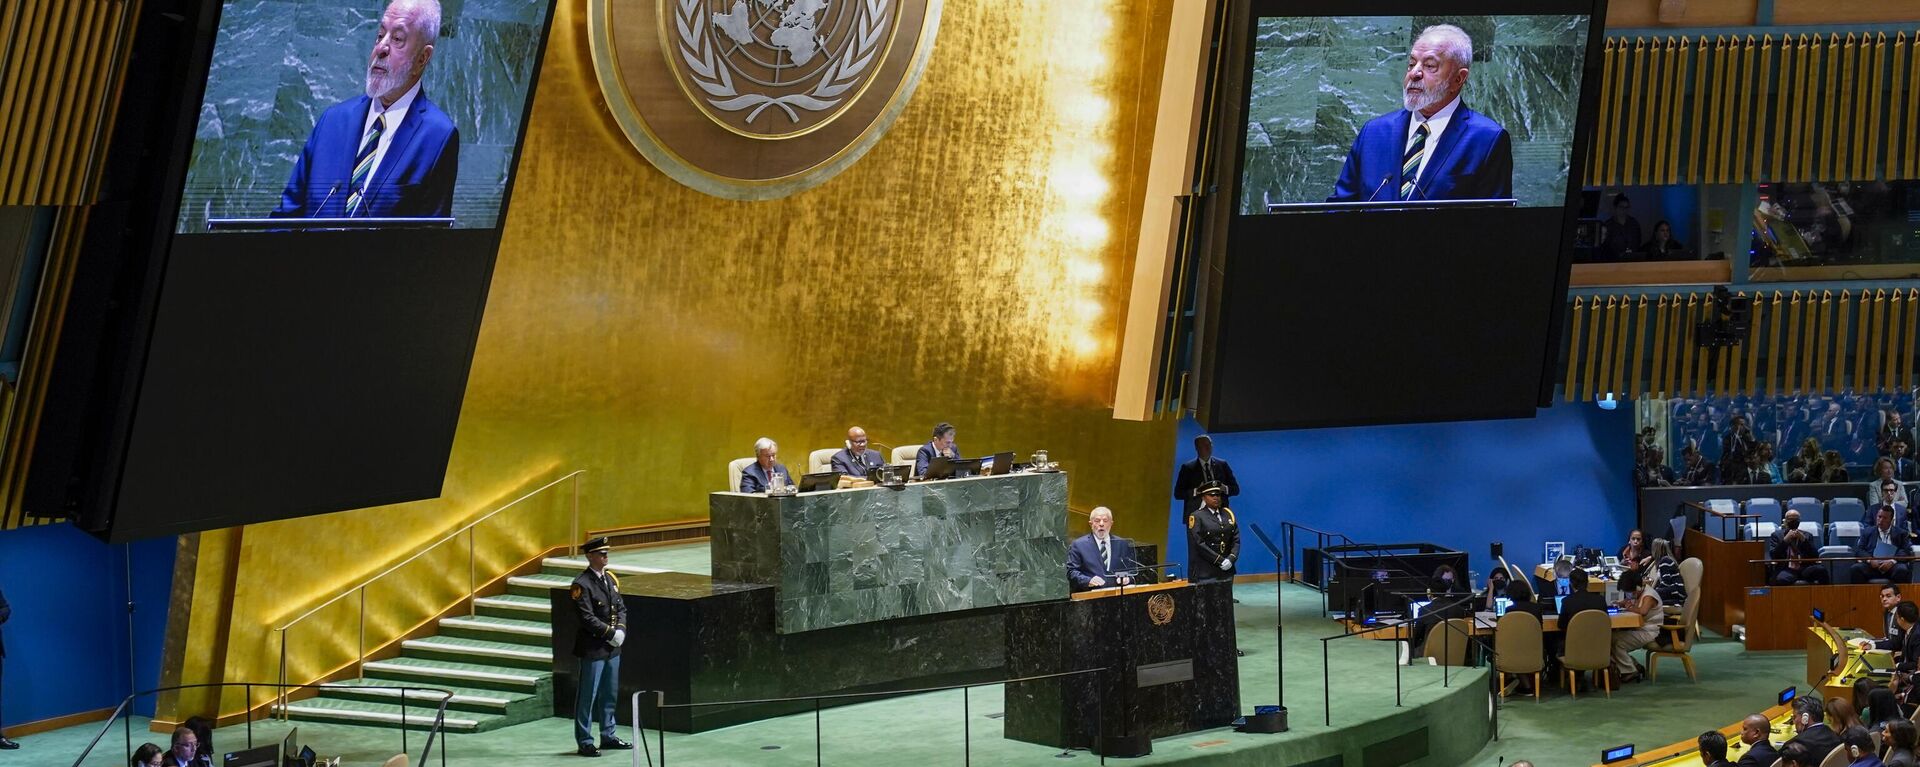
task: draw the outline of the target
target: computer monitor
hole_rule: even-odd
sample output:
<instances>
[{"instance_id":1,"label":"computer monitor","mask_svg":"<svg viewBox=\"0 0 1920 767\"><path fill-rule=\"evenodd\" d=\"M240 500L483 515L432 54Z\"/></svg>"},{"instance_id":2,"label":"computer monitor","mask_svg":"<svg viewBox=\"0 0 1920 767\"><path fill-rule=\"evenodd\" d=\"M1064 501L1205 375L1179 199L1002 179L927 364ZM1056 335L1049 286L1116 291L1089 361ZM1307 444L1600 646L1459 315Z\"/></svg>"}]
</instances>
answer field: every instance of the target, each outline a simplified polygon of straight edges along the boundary
<instances>
[{"instance_id":1,"label":"computer monitor","mask_svg":"<svg viewBox=\"0 0 1920 767\"><path fill-rule=\"evenodd\" d=\"M240 751L225 753L222 767L281 767L282 744L270 744Z\"/></svg>"},{"instance_id":2,"label":"computer monitor","mask_svg":"<svg viewBox=\"0 0 1920 767\"><path fill-rule=\"evenodd\" d=\"M298 726L291 728L281 744L281 757L283 765L293 765L298 761L300 754L298 750Z\"/></svg>"},{"instance_id":3,"label":"computer monitor","mask_svg":"<svg viewBox=\"0 0 1920 767\"><path fill-rule=\"evenodd\" d=\"M1425 608L1432 604L1431 600L1426 600L1422 601L1409 602L1409 619L1418 619L1421 615Z\"/></svg>"},{"instance_id":4,"label":"computer monitor","mask_svg":"<svg viewBox=\"0 0 1920 767\"><path fill-rule=\"evenodd\" d=\"M978 474L982 463L982 459L949 459L943 456L936 456L929 463L924 479L933 480L966 477Z\"/></svg>"},{"instance_id":5,"label":"computer monitor","mask_svg":"<svg viewBox=\"0 0 1920 767\"><path fill-rule=\"evenodd\" d=\"M837 471L804 474L799 484L799 492L814 492L822 490L829 490L837 488L840 475Z\"/></svg>"},{"instance_id":6,"label":"computer monitor","mask_svg":"<svg viewBox=\"0 0 1920 767\"><path fill-rule=\"evenodd\" d=\"M1494 612L1496 617L1501 617L1505 615L1508 610L1513 604L1513 600L1505 597L1496 597L1494 601Z\"/></svg>"},{"instance_id":7,"label":"computer monitor","mask_svg":"<svg viewBox=\"0 0 1920 767\"><path fill-rule=\"evenodd\" d=\"M1015 462L1013 451L1001 451L993 454L982 462L982 475L1003 475L1012 473Z\"/></svg>"}]
</instances>

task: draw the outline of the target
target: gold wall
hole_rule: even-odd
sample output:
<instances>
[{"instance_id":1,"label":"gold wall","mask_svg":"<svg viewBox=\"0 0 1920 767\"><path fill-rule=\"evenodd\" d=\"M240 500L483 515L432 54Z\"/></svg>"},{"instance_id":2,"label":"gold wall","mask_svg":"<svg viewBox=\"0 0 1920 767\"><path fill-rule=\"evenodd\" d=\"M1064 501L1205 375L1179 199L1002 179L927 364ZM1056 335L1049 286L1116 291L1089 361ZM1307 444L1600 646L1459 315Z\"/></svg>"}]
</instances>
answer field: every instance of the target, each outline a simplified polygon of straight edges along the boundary
<instances>
[{"instance_id":1,"label":"gold wall","mask_svg":"<svg viewBox=\"0 0 1920 767\"><path fill-rule=\"evenodd\" d=\"M788 466L804 464L808 449L837 446L850 423L891 445L918 444L937 420L953 421L966 453L1046 448L1072 471L1073 506L1111 505L1128 536L1164 543L1175 423L1113 421L1111 396L1171 0L967 0L947 3L933 58L915 97L889 132L860 163L819 188L771 202L727 202L680 186L644 162L607 117L586 46L584 0L560 0L442 499L248 527L182 558L196 597L176 603L168 655L182 682L276 678L279 651L270 629L499 504L570 470L584 468L585 527L602 527L705 516L705 493L725 486L724 466L764 434L780 442ZM465 591L463 553L432 567L408 567L395 597L372 600L369 647L419 622ZM540 545L566 544L565 503L543 503L546 517L515 523ZM294 642L294 678L321 672L342 649L338 640ZM482 563L506 568L529 542L482 538ZM352 608L329 608L326 624L349 631ZM178 712L204 711L207 702L188 699Z\"/></svg>"}]
</instances>

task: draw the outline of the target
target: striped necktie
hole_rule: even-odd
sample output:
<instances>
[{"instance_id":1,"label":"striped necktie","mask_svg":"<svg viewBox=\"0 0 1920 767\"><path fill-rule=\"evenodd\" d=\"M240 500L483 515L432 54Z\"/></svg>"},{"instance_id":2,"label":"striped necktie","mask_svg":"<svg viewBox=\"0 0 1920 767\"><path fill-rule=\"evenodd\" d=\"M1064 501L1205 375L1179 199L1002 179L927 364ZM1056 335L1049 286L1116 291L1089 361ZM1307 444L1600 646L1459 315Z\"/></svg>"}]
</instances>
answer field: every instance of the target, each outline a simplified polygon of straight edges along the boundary
<instances>
[{"instance_id":1,"label":"striped necktie","mask_svg":"<svg viewBox=\"0 0 1920 767\"><path fill-rule=\"evenodd\" d=\"M1106 538L1101 538L1096 540L1100 551L1103 564L1103 569L1111 570L1110 552Z\"/></svg>"},{"instance_id":2,"label":"striped necktie","mask_svg":"<svg viewBox=\"0 0 1920 767\"><path fill-rule=\"evenodd\" d=\"M1410 200L1415 190L1416 183L1424 153L1425 145L1429 132L1427 123L1422 122L1417 128L1404 156L1402 167L1402 183L1400 187L1400 200Z\"/></svg>"},{"instance_id":3,"label":"striped necktie","mask_svg":"<svg viewBox=\"0 0 1920 767\"><path fill-rule=\"evenodd\" d=\"M355 215L364 198L368 181L375 162L378 145L384 130L384 113L377 116L365 135L358 151L349 187L352 190L346 203L346 212L348 217Z\"/></svg>"}]
</instances>

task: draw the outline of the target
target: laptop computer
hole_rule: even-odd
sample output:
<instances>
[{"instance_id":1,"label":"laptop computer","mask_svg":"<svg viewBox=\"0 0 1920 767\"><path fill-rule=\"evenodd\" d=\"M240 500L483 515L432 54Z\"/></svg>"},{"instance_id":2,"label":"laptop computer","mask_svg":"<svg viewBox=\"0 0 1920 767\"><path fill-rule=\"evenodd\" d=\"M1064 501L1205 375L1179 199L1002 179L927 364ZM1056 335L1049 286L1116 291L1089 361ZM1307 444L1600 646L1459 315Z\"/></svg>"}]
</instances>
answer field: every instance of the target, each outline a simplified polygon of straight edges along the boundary
<instances>
[{"instance_id":1,"label":"laptop computer","mask_svg":"<svg viewBox=\"0 0 1920 767\"><path fill-rule=\"evenodd\" d=\"M1503 597L1496 597L1494 601L1494 613L1495 617L1503 617L1513 604L1513 600Z\"/></svg>"},{"instance_id":2,"label":"laptop computer","mask_svg":"<svg viewBox=\"0 0 1920 767\"><path fill-rule=\"evenodd\" d=\"M982 462L982 475L995 476L1010 474L1013 470L1015 462L1013 451L1004 451L992 454Z\"/></svg>"},{"instance_id":3,"label":"laptop computer","mask_svg":"<svg viewBox=\"0 0 1920 767\"><path fill-rule=\"evenodd\" d=\"M953 460L942 456L936 456L929 463L924 479L935 480L966 477L978 474L983 458Z\"/></svg>"},{"instance_id":4,"label":"laptop computer","mask_svg":"<svg viewBox=\"0 0 1920 767\"><path fill-rule=\"evenodd\" d=\"M799 492L811 492L834 489L838 487L840 475L837 471L804 474L799 483Z\"/></svg>"}]
</instances>

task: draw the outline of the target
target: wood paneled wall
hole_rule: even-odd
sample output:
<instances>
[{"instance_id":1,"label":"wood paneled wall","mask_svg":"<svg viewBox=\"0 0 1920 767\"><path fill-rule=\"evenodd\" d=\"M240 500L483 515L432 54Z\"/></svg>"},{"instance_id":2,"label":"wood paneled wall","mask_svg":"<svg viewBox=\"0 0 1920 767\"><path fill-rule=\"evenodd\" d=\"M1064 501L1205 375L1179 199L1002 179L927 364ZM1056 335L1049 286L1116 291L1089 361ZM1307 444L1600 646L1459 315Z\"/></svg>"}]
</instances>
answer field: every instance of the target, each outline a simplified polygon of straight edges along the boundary
<instances>
[{"instance_id":1,"label":"wood paneled wall","mask_svg":"<svg viewBox=\"0 0 1920 767\"><path fill-rule=\"evenodd\" d=\"M1920 58L1920 31L1864 34L1786 34L1690 36L1681 31L1674 36L1610 36L1603 45L1604 77L1596 137L1589 159L1590 182L1605 185L1727 184L1735 183L1898 179L1920 177Z\"/></svg>"},{"instance_id":2,"label":"wood paneled wall","mask_svg":"<svg viewBox=\"0 0 1920 767\"><path fill-rule=\"evenodd\" d=\"M112 119L139 0L10 0L0 4L0 205L80 205L91 201Z\"/></svg>"},{"instance_id":3,"label":"wood paneled wall","mask_svg":"<svg viewBox=\"0 0 1920 767\"><path fill-rule=\"evenodd\" d=\"M1748 332L1739 345L1709 349L1696 344L1695 327L1719 309L1711 292L1652 295L1629 293L1576 297L1569 304L1567 351L1563 396L1569 401L1582 401L1610 392L1627 399L1740 394L1791 395L1839 392L1872 393L1906 390L1914 386L1914 360L1920 308L1920 290L1836 290L1742 293L1754 297Z\"/></svg>"}]
</instances>

